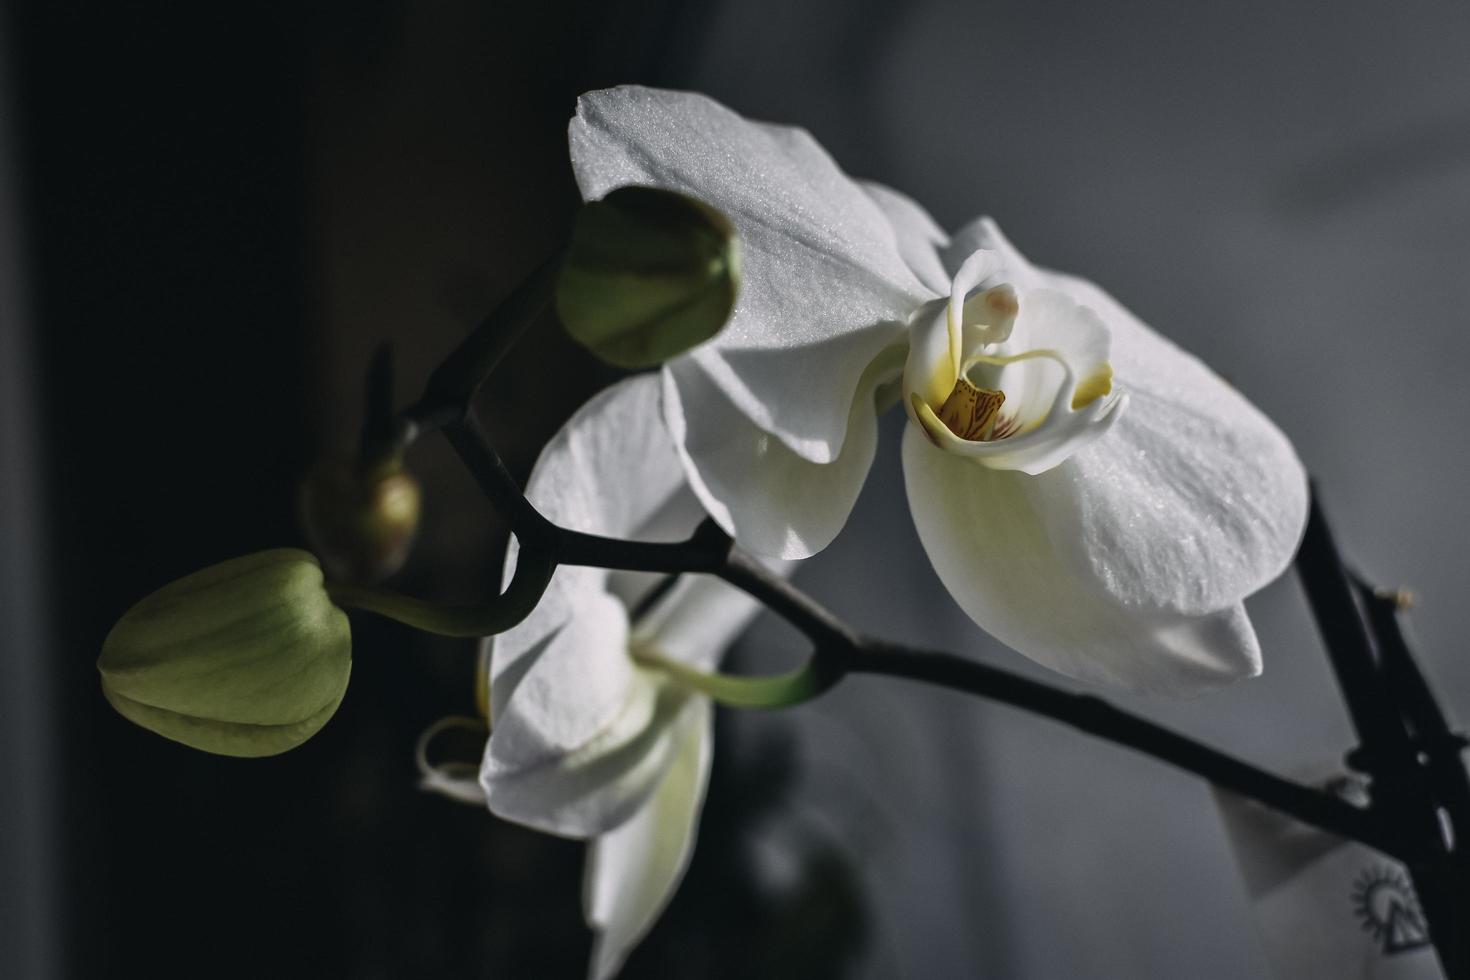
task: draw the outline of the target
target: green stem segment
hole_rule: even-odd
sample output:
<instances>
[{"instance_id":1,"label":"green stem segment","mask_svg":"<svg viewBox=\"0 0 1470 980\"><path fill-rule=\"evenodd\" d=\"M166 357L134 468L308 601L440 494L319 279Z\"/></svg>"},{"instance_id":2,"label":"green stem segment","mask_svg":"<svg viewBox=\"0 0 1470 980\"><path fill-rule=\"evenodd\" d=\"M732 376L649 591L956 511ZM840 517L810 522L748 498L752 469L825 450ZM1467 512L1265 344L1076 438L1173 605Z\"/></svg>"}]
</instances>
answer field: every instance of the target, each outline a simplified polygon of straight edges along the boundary
<instances>
[{"instance_id":1,"label":"green stem segment","mask_svg":"<svg viewBox=\"0 0 1470 980\"><path fill-rule=\"evenodd\" d=\"M737 708L783 708L811 700L831 687L837 678L820 666L816 657L798 669L779 675L751 677L701 671L686 664L654 653L641 651L634 654L635 661L642 666L661 672L677 683L707 696L719 704Z\"/></svg>"},{"instance_id":2,"label":"green stem segment","mask_svg":"<svg viewBox=\"0 0 1470 980\"><path fill-rule=\"evenodd\" d=\"M520 552L512 581L503 594L486 604L441 604L374 587L332 583L327 586L328 594L336 605L375 613L424 631L449 637L483 637L504 632L524 620L536 606L549 584L555 564L547 551L527 548Z\"/></svg>"}]
</instances>

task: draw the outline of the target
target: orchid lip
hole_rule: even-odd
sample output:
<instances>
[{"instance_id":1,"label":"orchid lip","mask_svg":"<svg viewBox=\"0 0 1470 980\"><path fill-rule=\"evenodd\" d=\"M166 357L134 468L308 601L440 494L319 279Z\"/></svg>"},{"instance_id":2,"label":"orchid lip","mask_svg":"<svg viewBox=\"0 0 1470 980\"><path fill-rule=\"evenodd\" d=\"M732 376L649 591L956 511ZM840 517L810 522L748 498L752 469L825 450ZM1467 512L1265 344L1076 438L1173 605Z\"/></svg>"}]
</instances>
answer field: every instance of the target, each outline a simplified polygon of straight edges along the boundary
<instances>
[{"instance_id":1,"label":"orchid lip","mask_svg":"<svg viewBox=\"0 0 1470 980\"><path fill-rule=\"evenodd\" d=\"M943 312L918 313L911 323L911 355L905 379L909 397L905 408L933 444L991 468L1018 470L1034 474L1050 469L1107 431L1126 405L1126 398L1116 389L1108 360L1106 328L1091 310L1076 303L1058 305L1057 298L1044 292L1021 292L1005 281L975 291L980 272L993 281L994 257L978 254L957 277Z\"/></svg>"},{"instance_id":2,"label":"orchid lip","mask_svg":"<svg viewBox=\"0 0 1470 980\"><path fill-rule=\"evenodd\" d=\"M1006 357L982 354L975 354L963 362L955 387L957 391L963 386L986 392L993 391L981 386L971 379L972 370L982 365L1003 368L1009 365L1037 359L1048 359L1059 365L1065 374L1065 381L1059 388L1053 405L1037 418L1023 419L1018 409L1004 416L998 411L1004 404L1006 397L1004 390L993 390L998 399L993 423L978 437L968 436L950 426L951 430L967 441L989 442L1007 438L1041 427L1050 418L1056 404L1072 401L1077 388L1074 373L1064 357L1057 350L1037 349Z\"/></svg>"}]
</instances>

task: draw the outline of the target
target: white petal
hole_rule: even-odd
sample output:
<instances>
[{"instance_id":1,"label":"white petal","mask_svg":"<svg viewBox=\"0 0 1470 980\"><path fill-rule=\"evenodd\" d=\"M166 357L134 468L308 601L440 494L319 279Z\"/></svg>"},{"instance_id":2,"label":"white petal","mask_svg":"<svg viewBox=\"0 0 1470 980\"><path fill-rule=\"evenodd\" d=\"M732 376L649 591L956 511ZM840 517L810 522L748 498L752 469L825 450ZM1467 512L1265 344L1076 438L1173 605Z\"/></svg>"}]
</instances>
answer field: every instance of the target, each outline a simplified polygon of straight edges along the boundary
<instances>
[{"instance_id":1,"label":"white petal","mask_svg":"<svg viewBox=\"0 0 1470 980\"><path fill-rule=\"evenodd\" d=\"M1001 268L1001 259L997 253L978 250L971 253L945 286L947 298L929 303L911 318L909 330L909 348L903 376L903 403L911 418L917 423L912 400L916 396L932 406L941 406L957 382L965 353L982 341L981 331L969 338L973 343L966 343L965 319L966 297L969 292Z\"/></svg>"},{"instance_id":2,"label":"white petal","mask_svg":"<svg viewBox=\"0 0 1470 980\"><path fill-rule=\"evenodd\" d=\"M1009 282L1021 292L1046 284L1045 275L1030 263L1007 239L993 219L984 216L972 221L953 234L949 244L941 252L941 258L946 268L957 274L975 251L984 250L997 253L1000 266L991 273L994 282Z\"/></svg>"},{"instance_id":3,"label":"white petal","mask_svg":"<svg viewBox=\"0 0 1470 980\"><path fill-rule=\"evenodd\" d=\"M546 596L527 620L489 643L493 731L480 774L490 808L503 816L558 833L583 836L603 831L623 819L651 792L668 759L655 682L634 665L629 654L627 608L609 590L608 574L601 570L558 567ZM648 374L613 386L580 409L541 454L528 486L528 497L550 518L573 529L633 537L678 507L684 488L680 465L661 421L657 377ZM513 546L507 559L508 572L517 556Z\"/></svg>"},{"instance_id":4,"label":"white petal","mask_svg":"<svg viewBox=\"0 0 1470 980\"><path fill-rule=\"evenodd\" d=\"M959 366L954 355L954 335L949 326L949 302L936 300L917 313L911 322L908 353L903 375L903 404L912 421L919 423L912 406L915 395L927 404L942 405L955 385Z\"/></svg>"},{"instance_id":5,"label":"white petal","mask_svg":"<svg viewBox=\"0 0 1470 980\"><path fill-rule=\"evenodd\" d=\"M1074 454L1052 472L1045 494L1037 495L1053 537L1079 571L1124 604L1189 614L1224 609L1278 576L1289 563L1304 529L1308 499L1306 473L1285 435L1239 393L1192 356L1151 330L1108 294L1088 281L1033 267L986 217L957 232L944 255L947 264L959 263L974 248L992 249L1002 255L1006 277L1026 289L1055 288L1096 313L1107 327L1111 348L1109 357L1117 387L1128 395L1129 406L1106 437Z\"/></svg>"},{"instance_id":6,"label":"white petal","mask_svg":"<svg viewBox=\"0 0 1470 980\"><path fill-rule=\"evenodd\" d=\"M1014 285L999 276L1005 271L999 253L980 248L970 255L957 270L950 284L945 324L950 338L953 362L958 370L965 354L980 346L1005 341L1011 332L1014 318L1006 315L998 320L988 316L971 328L969 294L987 280L995 284L1005 284L1009 296L1014 297Z\"/></svg>"},{"instance_id":7,"label":"white petal","mask_svg":"<svg viewBox=\"0 0 1470 980\"><path fill-rule=\"evenodd\" d=\"M1137 608L1193 613L1224 609L1277 577L1289 565L1304 528L1308 502L1306 472L1285 435L1245 398L1193 357L1147 328L1117 302L1088 282L1052 275L1053 282L1102 316L1112 335L1111 360L1118 386L1129 394L1130 407L1108 435L1058 466L1038 497L1051 533L1072 559L1118 601Z\"/></svg>"},{"instance_id":8,"label":"white petal","mask_svg":"<svg viewBox=\"0 0 1470 980\"><path fill-rule=\"evenodd\" d=\"M590 843L584 886L585 915L590 926L597 930L589 973L592 980L606 980L616 974L628 954L652 926L676 890L689 863L708 780L711 752L710 709L706 699L693 699L677 726L677 754L655 793L631 819Z\"/></svg>"},{"instance_id":9,"label":"white petal","mask_svg":"<svg viewBox=\"0 0 1470 980\"><path fill-rule=\"evenodd\" d=\"M760 604L743 592L713 576L687 575L681 578L664 598L640 618L633 639L635 647L644 646L667 658L683 662L700 670L709 670L716 666L728 648L761 609ZM768 563L777 573L788 574L795 563L777 561Z\"/></svg>"},{"instance_id":10,"label":"white petal","mask_svg":"<svg viewBox=\"0 0 1470 980\"><path fill-rule=\"evenodd\" d=\"M620 185L655 185L695 196L730 216L740 234L743 269L741 296L726 330L690 354L743 414L812 462L831 462L842 451L853 394L870 361L902 333L908 313L934 295L914 276L902 256L895 231L879 207L804 130L751 123L705 96L629 86L584 94L568 131L572 162L584 198L598 198Z\"/></svg>"},{"instance_id":11,"label":"white petal","mask_svg":"<svg viewBox=\"0 0 1470 980\"><path fill-rule=\"evenodd\" d=\"M599 592L583 596L575 613L513 659L498 657L502 649L512 649L505 643L496 645L491 687L495 702L490 750L502 767L522 767L545 763L587 745L624 713L637 677L628 649L629 624L626 608L610 594Z\"/></svg>"},{"instance_id":12,"label":"white petal","mask_svg":"<svg viewBox=\"0 0 1470 980\"><path fill-rule=\"evenodd\" d=\"M497 815L547 832L575 838L588 838L608 831L629 820L657 789L676 753L675 722L695 696L646 672L640 672L640 681L630 686L623 710L590 741L575 750L529 765L507 760L496 741L500 729L494 729L479 773L489 808Z\"/></svg>"},{"instance_id":13,"label":"white petal","mask_svg":"<svg viewBox=\"0 0 1470 980\"><path fill-rule=\"evenodd\" d=\"M638 535L653 520L683 484L680 471L668 433L660 424L660 392L657 376L648 373L627 379L600 392L579 409L542 451L526 488L527 498L553 522L578 530L619 537Z\"/></svg>"},{"instance_id":14,"label":"white petal","mask_svg":"<svg viewBox=\"0 0 1470 980\"><path fill-rule=\"evenodd\" d=\"M884 185L869 181L858 181L860 185L885 214L895 233L900 253L916 277L930 290L938 296L949 291L951 277L940 260L939 251L948 245L950 239L924 208L907 196Z\"/></svg>"},{"instance_id":15,"label":"white petal","mask_svg":"<svg viewBox=\"0 0 1470 980\"><path fill-rule=\"evenodd\" d=\"M1080 382L1110 363L1111 336L1108 325L1097 312L1065 293L1051 288L1032 288L1018 298L1019 309L1011 341L1006 347L1007 352L1018 353L1023 350L1046 349L1059 351Z\"/></svg>"},{"instance_id":16,"label":"white petal","mask_svg":"<svg viewBox=\"0 0 1470 980\"><path fill-rule=\"evenodd\" d=\"M601 392L578 410L542 451L527 486L527 498L551 520L568 528L614 536L636 536L685 493L681 467L661 418L658 379L652 374L627 379ZM530 668L520 661L542 650L548 636L563 625L571 614L603 596L608 578L606 570L563 566L556 570L546 594L529 617L508 632L485 641L491 660L492 717L498 727L505 719L517 684ZM614 639L610 636L596 648L568 654L566 668L575 677L581 657L600 666L627 660L606 653ZM519 551L514 538L507 551L504 580L508 582ZM550 710L553 697L548 706L526 702L518 710L534 712ZM570 698L580 689L573 684L561 697ZM548 677L546 691L556 691L558 682Z\"/></svg>"},{"instance_id":17,"label":"white petal","mask_svg":"<svg viewBox=\"0 0 1470 980\"><path fill-rule=\"evenodd\" d=\"M1254 633L1241 605L1200 617L1126 608L1109 597L1073 566L1062 560L1032 501L1037 483L1053 479L1055 471L1037 477L989 469L933 446L915 426L906 426L903 449L905 479L911 511L922 542L940 579L966 613L983 628L1022 654L1065 674L1148 692L1177 695L1195 693L1260 671L1260 654Z\"/></svg>"},{"instance_id":18,"label":"white petal","mask_svg":"<svg viewBox=\"0 0 1470 980\"><path fill-rule=\"evenodd\" d=\"M845 524L873 460L877 442L877 414L874 401L878 386L898 375L899 354L891 352L871 363L860 380L849 407L847 438L840 455L831 463L814 463L792 451L785 444L750 421L707 379L698 365L686 360L665 366L664 406L666 423L676 443L689 483L711 516L746 548L759 555L788 559L806 558L826 547Z\"/></svg>"}]
</instances>

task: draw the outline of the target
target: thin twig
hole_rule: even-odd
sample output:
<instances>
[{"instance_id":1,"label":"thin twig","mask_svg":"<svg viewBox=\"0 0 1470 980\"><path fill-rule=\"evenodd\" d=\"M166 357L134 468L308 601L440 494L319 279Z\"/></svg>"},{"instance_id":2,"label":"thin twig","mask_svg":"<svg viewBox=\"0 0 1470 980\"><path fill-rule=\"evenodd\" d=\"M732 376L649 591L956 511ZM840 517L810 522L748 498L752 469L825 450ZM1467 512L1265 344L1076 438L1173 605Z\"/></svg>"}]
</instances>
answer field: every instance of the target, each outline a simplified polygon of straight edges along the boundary
<instances>
[{"instance_id":1,"label":"thin twig","mask_svg":"<svg viewBox=\"0 0 1470 980\"><path fill-rule=\"evenodd\" d=\"M529 616L545 593L555 566L550 554L542 548L529 547L521 549L511 581L503 593L487 603L471 604L446 604L433 602L370 586L336 583L328 584L328 593L336 605L372 612L438 635L469 638L491 635L506 631Z\"/></svg>"},{"instance_id":2,"label":"thin twig","mask_svg":"<svg viewBox=\"0 0 1470 980\"><path fill-rule=\"evenodd\" d=\"M448 407L462 414L467 410L475 393L551 301L560 268L561 256L557 254L545 260L483 321L458 345L432 373L427 383L421 404Z\"/></svg>"},{"instance_id":3,"label":"thin twig","mask_svg":"<svg viewBox=\"0 0 1470 980\"><path fill-rule=\"evenodd\" d=\"M1391 851L1392 842L1374 814L1326 792L1297 784L1118 708L1093 695L1072 693L956 654L916 649L879 640L867 640L860 646L851 671L910 678L1007 704L1149 755L1239 795L1250 798L1327 832Z\"/></svg>"}]
</instances>

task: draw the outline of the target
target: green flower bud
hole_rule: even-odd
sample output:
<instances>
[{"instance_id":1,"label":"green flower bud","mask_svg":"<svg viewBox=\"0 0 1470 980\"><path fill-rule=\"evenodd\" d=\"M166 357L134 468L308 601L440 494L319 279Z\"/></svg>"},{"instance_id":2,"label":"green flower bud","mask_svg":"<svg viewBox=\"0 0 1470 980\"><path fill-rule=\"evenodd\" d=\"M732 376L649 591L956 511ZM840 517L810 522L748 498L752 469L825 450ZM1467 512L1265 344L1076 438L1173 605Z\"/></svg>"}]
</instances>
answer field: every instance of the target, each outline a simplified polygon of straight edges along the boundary
<instances>
[{"instance_id":1,"label":"green flower bud","mask_svg":"<svg viewBox=\"0 0 1470 980\"><path fill-rule=\"evenodd\" d=\"M632 186L617 189L581 209L564 260L556 292L557 313L571 335L603 360L620 367L634 369L655 366L715 336L733 311L740 280L739 254L734 228L724 215L697 200L668 191Z\"/></svg>"},{"instance_id":2,"label":"green flower bud","mask_svg":"<svg viewBox=\"0 0 1470 980\"><path fill-rule=\"evenodd\" d=\"M418 482L394 460L382 465L375 470L364 474L356 464L339 460L325 460L315 466L301 488L300 517L311 546L334 581L370 584L388 578L402 567L412 547L420 517L421 494Z\"/></svg>"},{"instance_id":3,"label":"green flower bud","mask_svg":"<svg viewBox=\"0 0 1470 980\"><path fill-rule=\"evenodd\" d=\"M335 712L347 688L351 665L351 639L347 616L330 601L316 559L302 550L282 549L256 553L214 565L163 587L131 608L107 635L98 664L104 696L125 718L157 734L207 752L246 757L275 755L300 745L317 732Z\"/></svg>"}]
</instances>

